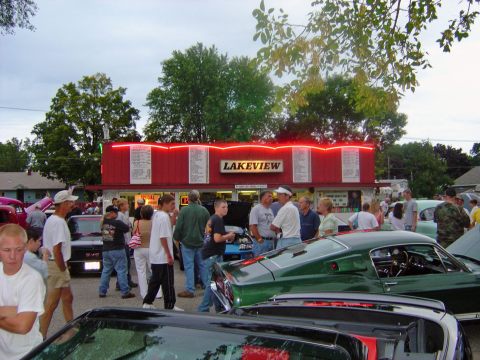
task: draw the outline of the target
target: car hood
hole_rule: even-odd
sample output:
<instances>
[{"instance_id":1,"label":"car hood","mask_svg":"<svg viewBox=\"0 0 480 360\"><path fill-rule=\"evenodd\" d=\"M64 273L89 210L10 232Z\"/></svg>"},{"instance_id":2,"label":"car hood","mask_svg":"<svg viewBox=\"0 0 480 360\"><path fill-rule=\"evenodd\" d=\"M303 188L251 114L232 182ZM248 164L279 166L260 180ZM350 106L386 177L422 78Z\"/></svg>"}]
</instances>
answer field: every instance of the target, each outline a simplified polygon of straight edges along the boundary
<instances>
[{"instance_id":1,"label":"car hood","mask_svg":"<svg viewBox=\"0 0 480 360\"><path fill-rule=\"evenodd\" d=\"M445 249L450 253L457 256L472 259L480 263L480 224L477 225L462 236L449 246Z\"/></svg>"},{"instance_id":2,"label":"car hood","mask_svg":"<svg viewBox=\"0 0 480 360\"><path fill-rule=\"evenodd\" d=\"M223 219L225 225L228 225L240 227L243 229L248 227L249 219L249 215L252 204L248 202L228 201L228 211L227 215ZM202 205L209 211L210 215L215 214L213 202L209 202Z\"/></svg>"}]
</instances>

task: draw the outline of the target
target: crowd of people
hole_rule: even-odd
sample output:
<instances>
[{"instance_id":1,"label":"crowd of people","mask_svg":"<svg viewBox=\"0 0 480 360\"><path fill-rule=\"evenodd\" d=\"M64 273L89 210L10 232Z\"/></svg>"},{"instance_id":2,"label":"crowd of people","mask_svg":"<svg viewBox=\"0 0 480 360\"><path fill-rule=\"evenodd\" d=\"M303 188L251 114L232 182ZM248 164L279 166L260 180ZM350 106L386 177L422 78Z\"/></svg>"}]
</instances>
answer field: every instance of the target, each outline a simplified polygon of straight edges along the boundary
<instances>
[{"instance_id":1,"label":"crowd of people","mask_svg":"<svg viewBox=\"0 0 480 360\"><path fill-rule=\"evenodd\" d=\"M198 287L205 289L198 311L207 313L213 305L217 311L222 308L209 287L215 263L222 261L227 243L235 240L235 233L226 231L223 219L228 214L228 202L218 198L214 204L214 214L210 216L209 212L201 205L199 191L193 190L188 193L188 205L180 212L176 209L175 198L167 193L158 200L158 212L139 198L132 225L129 218L129 205L127 199L113 199L112 205L107 206L101 224L103 244L103 267L98 290L99 298L105 298L109 289L111 273L115 270L117 275L117 287L123 300L137 296L130 290L138 285L132 281L130 270L130 251L133 250L140 294L143 308L152 309L156 298L163 298L165 309L183 311L176 306L176 297L193 298ZM30 227L27 231L14 224L5 225L0 230L0 358L19 359L46 337L54 311L61 302L65 322L73 320L73 299L67 262L71 255L70 233L65 218L72 210L77 198L65 189L54 196L55 213L46 220L39 211L34 211L28 220ZM260 202L251 209L249 216L249 228L253 241L253 257L274 249L300 243L304 240L338 233L339 220L332 211L334 207L333 201L327 197L319 199L316 211L312 210L312 200L306 196L299 198L297 205L292 202L293 190L285 185L271 191L267 190L260 193ZM391 211L389 199L361 204L361 210L347 219L351 230L380 230L387 214L392 230L416 231L419 208L410 190L404 190L405 201L396 203ZM475 199L471 201L472 209L470 214L462 207L453 189L447 189L443 202L435 208L434 220L437 224L437 241L445 248L462 235L465 229L480 222L480 210ZM180 243L185 273L185 288L176 295L174 285L174 242ZM273 191L278 195L278 202L273 202Z\"/></svg>"}]
</instances>

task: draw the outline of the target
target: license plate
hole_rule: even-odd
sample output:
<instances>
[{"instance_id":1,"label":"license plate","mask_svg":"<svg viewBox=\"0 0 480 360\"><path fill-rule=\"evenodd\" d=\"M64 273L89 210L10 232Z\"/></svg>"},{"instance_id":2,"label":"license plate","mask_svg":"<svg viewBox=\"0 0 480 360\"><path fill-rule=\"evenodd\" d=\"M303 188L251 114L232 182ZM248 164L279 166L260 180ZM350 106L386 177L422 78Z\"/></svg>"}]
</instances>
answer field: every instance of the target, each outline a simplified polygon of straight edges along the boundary
<instances>
[{"instance_id":1,"label":"license plate","mask_svg":"<svg viewBox=\"0 0 480 360\"><path fill-rule=\"evenodd\" d=\"M84 265L84 269L87 270L100 270L100 262L85 262Z\"/></svg>"}]
</instances>

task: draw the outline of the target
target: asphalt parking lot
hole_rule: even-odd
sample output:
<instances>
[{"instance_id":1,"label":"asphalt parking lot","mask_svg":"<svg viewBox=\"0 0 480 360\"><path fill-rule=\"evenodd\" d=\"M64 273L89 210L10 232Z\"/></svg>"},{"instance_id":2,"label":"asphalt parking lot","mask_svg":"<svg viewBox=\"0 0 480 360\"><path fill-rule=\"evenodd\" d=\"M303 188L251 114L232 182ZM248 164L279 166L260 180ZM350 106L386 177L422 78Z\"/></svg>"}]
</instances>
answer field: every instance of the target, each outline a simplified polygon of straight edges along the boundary
<instances>
[{"instance_id":1,"label":"asphalt parking lot","mask_svg":"<svg viewBox=\"0 0 480 360\"><path fill-rule=\"evenodd\" d=\"M121 299L120 292L115 290L115 277L111 277L110 288L106 298L99 298L98 293L99 277L95 276L72 276L72 289L74 296L74 316L77 316L88 310L93 308L106 306L125 307L141 307L143 303L137 287L132 290L138 297L127 300ZM474 354L474 359L480 359L480 322L469 322L463 324L469 338ZM203 290L199 289L196 293L193 299L177 298L176 306L191 312L195 311L203 296ZM48 334L51 335L58 330L64 325L63 315L61 309L61 305L59 305L52 320ZM175 263L175 289L177 293L184 289L184 277L183 272L179 270L178 262ZM154 305L158 308L163 309L163 299L156 299ZM134 280L136 281L136 273L133 261L132 266Z\"/></svg>"}]
</instances>

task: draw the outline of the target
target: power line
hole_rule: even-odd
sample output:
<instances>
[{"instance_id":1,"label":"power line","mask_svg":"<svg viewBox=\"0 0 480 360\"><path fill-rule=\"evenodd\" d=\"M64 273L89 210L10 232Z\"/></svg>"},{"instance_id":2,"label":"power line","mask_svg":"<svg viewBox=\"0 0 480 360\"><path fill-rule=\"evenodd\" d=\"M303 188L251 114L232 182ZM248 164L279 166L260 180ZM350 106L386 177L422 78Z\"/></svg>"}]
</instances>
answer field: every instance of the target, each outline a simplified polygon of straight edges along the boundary
<instances>
[{"instance_id":1,"label":"power line","mask_svg":"<svg viewBox=\"0 0 480 360\"><path fill-rule=\"evenodd\" d=\"M468 139L442 139L428 138L410 137L402 137L402 139L409 140L424 140L444 142L470 142L475 143L480 141L478 139L474 140Z\"/></svg>"},{"instance_id":2,"label":"power line","mask_svg":"<svg viewBox=\"0 0 480 360\"><path fill-rule=\"evenodd\" d=\"M11 107L4 106L0 106L0 109L12 110L25 111L39 112L43 112L44 113L49 111L47 110L35 109L29 108Z\"/></svg>"}]
</instances>

